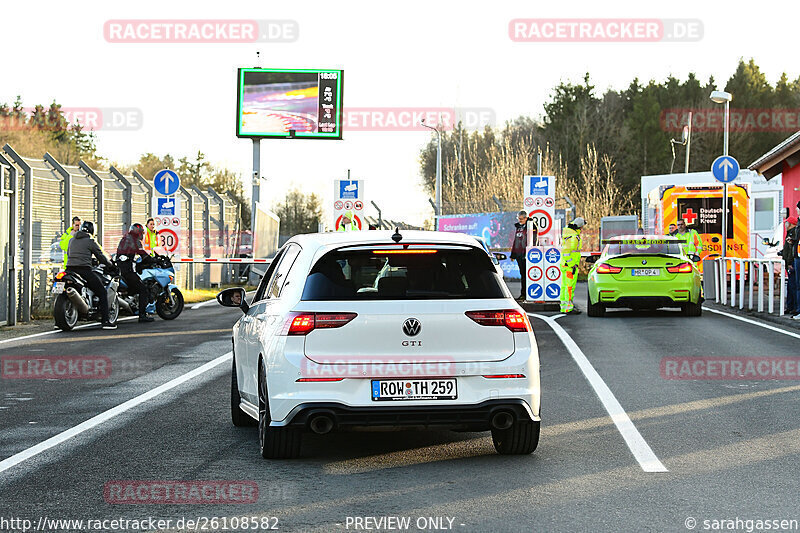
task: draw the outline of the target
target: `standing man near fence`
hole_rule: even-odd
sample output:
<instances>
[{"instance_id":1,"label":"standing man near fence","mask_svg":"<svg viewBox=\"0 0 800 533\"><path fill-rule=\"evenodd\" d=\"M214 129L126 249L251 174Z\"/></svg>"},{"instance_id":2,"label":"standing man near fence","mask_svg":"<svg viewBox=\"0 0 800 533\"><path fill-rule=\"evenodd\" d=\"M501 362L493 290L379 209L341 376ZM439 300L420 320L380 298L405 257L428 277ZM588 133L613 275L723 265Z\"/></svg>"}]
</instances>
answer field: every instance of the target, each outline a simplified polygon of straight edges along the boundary
<instances>
[{"instance_id":1,"label":"standing man near fence","mask_svg":"<svg viewBox=\"0 0 800 533\"><path fill-rule=\"evenodd\" d=\"M518 265L521 279L521 293L518 299L523 301L526 296L525 292L526 268L527 235L529 221L533 226L533 234L531 246L536 246L537 242L538 230L532 220L528 218L528 214L524 209L518 212L518 221L514 225L515 231L511 251L510 258L516 261Z\"/></svg>"},{"instance_id":2,"label":"standing man near fence","mask_svg":"<svg viewBox=\"0 0 800 533\"><path fill-rule=\"evenodd\" d=\"M786 229L783 248L781 252L781 256L785 263L787 278L787 288L785 314L794 314L799 312L800 302L797 302L797 279L794 270L794 260L796 253L796 231L798 219L795 215L785 219Z\"/></svg>"},{"instance_id":3,"label":"standing man near fence","mask_svg":"<svg viewBox=\"0 0 800 533\"><path fill-rule=\"evenodd\" d=\"M81 225L81 218L75 215L72 219L72 225L70 230L61 235L59 242L60 247L63 251L63 263L64 269L66 269L68 257L68 254L67 254L69 242L75 235L80 229Z\"/></svg>"}]
</instances>

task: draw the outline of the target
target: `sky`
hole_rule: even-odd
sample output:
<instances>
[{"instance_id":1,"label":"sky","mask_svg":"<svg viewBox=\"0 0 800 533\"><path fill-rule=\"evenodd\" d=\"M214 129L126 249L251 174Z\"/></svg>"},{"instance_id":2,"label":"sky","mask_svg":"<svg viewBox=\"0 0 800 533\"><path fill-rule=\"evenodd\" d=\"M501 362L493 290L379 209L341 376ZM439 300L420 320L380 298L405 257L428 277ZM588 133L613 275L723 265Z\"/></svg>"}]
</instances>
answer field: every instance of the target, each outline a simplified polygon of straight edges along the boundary
<instances>
[{"instance_id":1,"label":"sky","mask_svg":"<svg viewBox=\"0 0 800 533\"><path fill-rule=\"evenodd\" d=\"M589 71L600 95L606 88L623 89L634 78L664 80L670 73L682 79L694 71L703 83L710 75L723 84L734 71L740 58L754 58L773 85L784 70L792 80L800 76L800 63L793 60L795 20L784 13L784 3L764 1L748 5L746 16L739 5L682 1L655 3L575 0L571 2L410 0L401 3L305 0L301 2L229 1L45 2L33 0L3 4L4 23L0 35L4 59L0 77L0 102L11 103L19 93L26 107L56 101L66 108L133 109L124 131L101 127L96 133L99 152L113 162L134 163L144 151L181 157L203 151L211 162L241 173L248 191L252 169L252 142L235 137L236 77L237 67L314 68L344 68L344 108L489 108L498 126L521 115L539 117L553 88L561 81L578 82ZM432 137L429 131L345 131L343 141L262 140L262 201L271 204L292 188L320 194L328 216L332 213L333 180L350 176L365 180L366 215L376 216L368 201L376 201L385 217L417 224L432 217L432 209L420 185L419 152ZM535 27L542 31L542 19L576 19L683 19L700 26L702 35L685 42L515 42L508 32L512 19L538 19ZM169 43L115 42L104 35L104 25L111 20L161 20L165 19L290 21L298 34L284 34L287 42L227 43Z\"/></svg>"}]
</instances>

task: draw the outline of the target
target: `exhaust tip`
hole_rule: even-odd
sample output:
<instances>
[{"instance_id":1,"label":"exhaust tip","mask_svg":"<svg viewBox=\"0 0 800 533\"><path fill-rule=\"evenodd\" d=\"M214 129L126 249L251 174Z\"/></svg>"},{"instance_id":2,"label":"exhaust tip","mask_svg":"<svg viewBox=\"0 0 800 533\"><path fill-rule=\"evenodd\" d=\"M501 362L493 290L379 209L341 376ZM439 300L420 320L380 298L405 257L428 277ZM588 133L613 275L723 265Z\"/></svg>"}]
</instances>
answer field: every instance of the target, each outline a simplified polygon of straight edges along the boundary
<instances>
[{"instance_id":1,"label":"exhaust tip","mask_svg":"<svg viewBox=\"0 0 800 533\"><path fill-rule=\"evenodd\" d=\"M514 416L510 412L506 411L498 411L492 416L491 420L491 424L492 428L499 430L504 430L508 429L513 425L514 421Z\"/></svg>"},{"instance_id":2,"label":"exhaust tip","mask_svg":"<svg viewBox=\"0 0 800 533\"><path fill-rule=\"evenodd\" d=\"M334 426L334 422L332 418L327 414L316 414L310 419L309 426L312 431L317 434L326 434L333 430Z\"/></svg>"}]
</instances>

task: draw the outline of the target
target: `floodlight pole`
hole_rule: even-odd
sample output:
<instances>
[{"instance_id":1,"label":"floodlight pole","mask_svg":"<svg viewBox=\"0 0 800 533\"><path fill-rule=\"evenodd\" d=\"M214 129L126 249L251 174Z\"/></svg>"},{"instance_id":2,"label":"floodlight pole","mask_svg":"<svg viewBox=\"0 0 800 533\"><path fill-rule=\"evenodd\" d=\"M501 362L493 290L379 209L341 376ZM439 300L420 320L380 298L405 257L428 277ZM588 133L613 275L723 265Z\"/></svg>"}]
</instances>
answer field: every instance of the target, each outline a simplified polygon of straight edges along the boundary
<instances>
[{"instance_id":1,"label":"floodlight pole","mask_svg":"<svg viewBox=\"0 0 800 533\"><path fill-rule=\"evenodd\" d=\"M261 139L256 137L252 139L253 145L253 166L252 189L251 212L251 231L255 232L256 210L256 205L260 198L260 143Z\"/></svg>"}]
</instances>

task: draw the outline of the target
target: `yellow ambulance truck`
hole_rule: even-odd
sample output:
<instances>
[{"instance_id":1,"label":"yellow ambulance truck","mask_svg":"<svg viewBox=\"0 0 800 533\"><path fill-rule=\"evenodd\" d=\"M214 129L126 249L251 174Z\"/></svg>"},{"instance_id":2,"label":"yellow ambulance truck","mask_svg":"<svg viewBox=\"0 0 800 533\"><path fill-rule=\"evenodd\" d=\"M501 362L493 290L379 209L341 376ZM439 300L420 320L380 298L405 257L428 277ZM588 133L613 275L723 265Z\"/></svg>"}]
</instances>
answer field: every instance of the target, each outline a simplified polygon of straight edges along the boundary
<instances>
[{"instance_id":1,"label":"yellow ambulance truck","mask_svg":"<svg viewBox=\"0 0 800 533\"><path fill-rule=\"evenodd\" d=\"M679 218L684 218L689 229L695 229L701 237L701 245L699 253L702 259L711 258L721 255L722 245L722 212L723 190L722 184L700 184L696 185L663 185L658 188L656 204L656 231L667 235L669 225L676 223ZM727 257L749 258L750 227L749 206L750 195L749 184L745 183L728 184L727 253ZM702 268L702 262L697 266Z\"/></svg>"}]
</instances>

